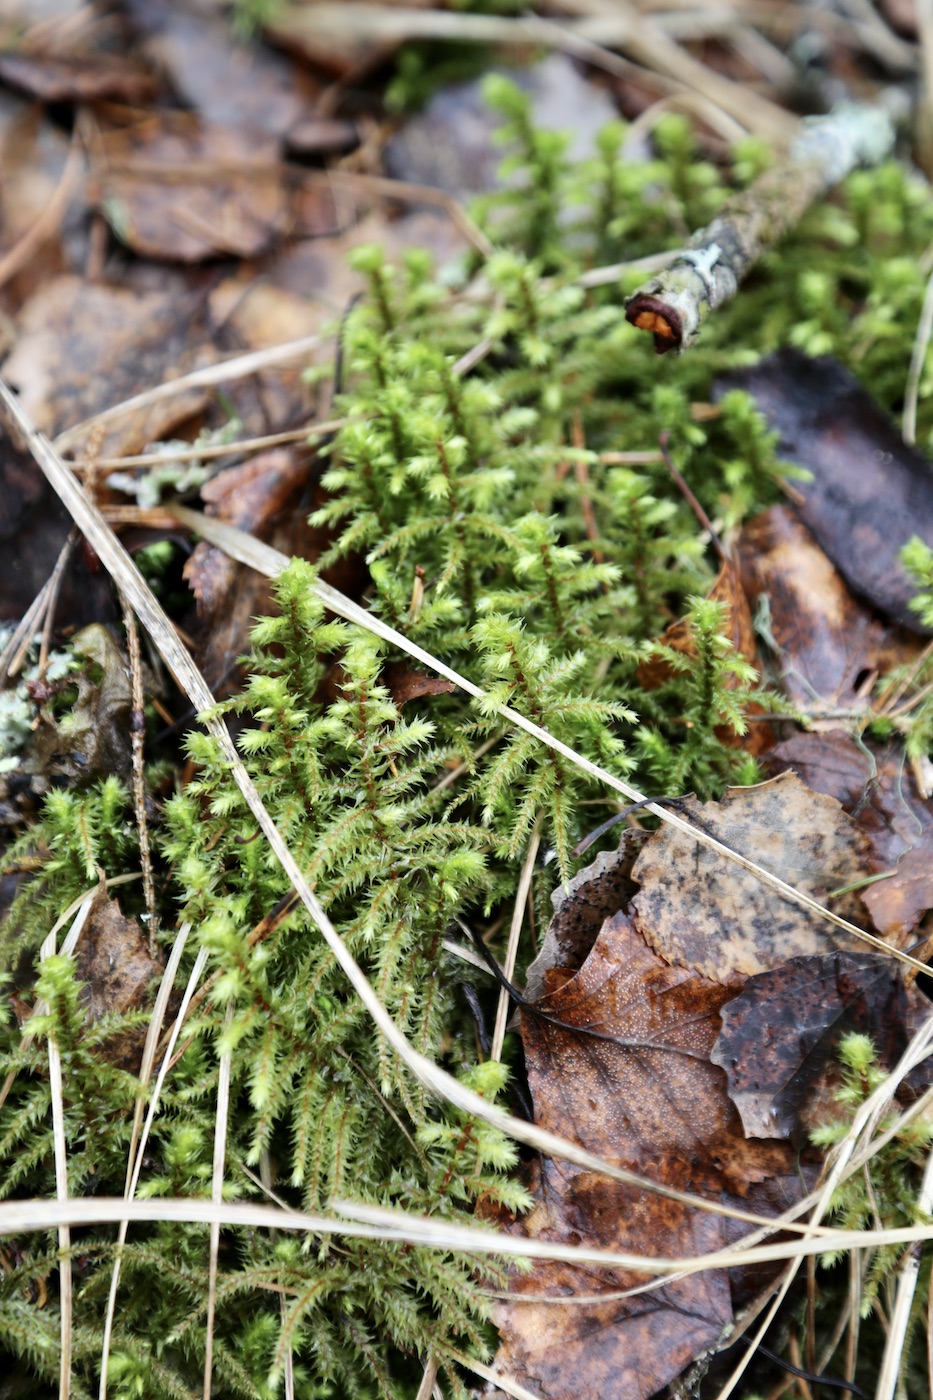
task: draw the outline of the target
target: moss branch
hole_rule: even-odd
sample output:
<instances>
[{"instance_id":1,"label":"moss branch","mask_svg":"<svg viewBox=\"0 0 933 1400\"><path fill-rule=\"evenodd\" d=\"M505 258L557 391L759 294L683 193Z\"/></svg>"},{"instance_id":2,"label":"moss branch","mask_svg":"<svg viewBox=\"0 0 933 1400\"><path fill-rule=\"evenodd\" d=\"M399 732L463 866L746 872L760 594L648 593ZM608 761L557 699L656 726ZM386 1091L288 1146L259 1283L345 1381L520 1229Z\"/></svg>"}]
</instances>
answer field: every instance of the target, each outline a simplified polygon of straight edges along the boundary
<instances>
[{"instance_id":1,"label":"moss branch","mask_svg":"<svg viewBox=\"0 0 933 1400\"><path fill-rule=\"evenodd\" d=\"M891 151L894 137L892 120L884 108L842 104L828 116L808 121L786 157L746 189L729 200L714 221L694 234L687 249L665 270L639 288L627 302L626 317L633 326L653 333L656 353L682 352L697 341L702 324L709 313L733 297L753 263L799 221L809 205L858 166L879 164Z\"/></svg>"}]
</instances>

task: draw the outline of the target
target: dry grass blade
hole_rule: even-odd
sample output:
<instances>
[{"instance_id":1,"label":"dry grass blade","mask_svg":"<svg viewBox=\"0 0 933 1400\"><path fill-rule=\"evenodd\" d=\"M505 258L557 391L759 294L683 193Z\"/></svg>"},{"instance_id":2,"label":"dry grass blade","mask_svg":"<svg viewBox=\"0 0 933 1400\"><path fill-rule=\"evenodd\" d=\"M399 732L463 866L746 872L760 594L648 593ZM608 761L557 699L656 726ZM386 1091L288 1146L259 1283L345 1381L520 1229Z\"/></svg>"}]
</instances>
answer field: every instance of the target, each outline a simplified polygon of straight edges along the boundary
<instances>
[{"instance_id":1,"label":"dry grass blade","mask_svg":"<svg viewBox=\"0 0 933 1400\"><path fill-rule=\"evenodd\" d=\"M928 279L914 343L905 390L902 420L902 435L905 442L912 445L916 440L916 428L917 406L921 379L933 330L933 272Z\"/></svg>"},{"instance_id":2,"label":"dry grass blade","mask_svg":"<svg viewBox=\"0 0 933 1400\"><path fill-rule=\"evenodd\" d=\"M517 889L503 971L505 979L510 982L514 975L518 946L540 841L539 833L535 831L529 844ZM494 1031L490 1051L490 1058L498 1061L501 1057L510 1003L509 994L503 986L499 993Z\"/></svg>"},{"instance_id":3,"label":"dry grass blade","mask_svg":"<svg viewBox=\"0 0 933 1400\"><path fill-rule=\"evenodd\" d=\"M148 1116L140 1138L140 1128L144 1106L144 1090L150 1080L166 1010L191 926L185 923L179 930L164 972L156 998L145 1041L140 1072L140 1091L137 1101L128 1156L125 1199L131 1200L135 1192L152 1123L156 1113L161 1092L177 1039L194 990L194 985L189 981L150 1104ZM118 1238L103 1334L99 1400L106 1400L110 1349L123 1250L129 1222L120 1220ZM191 977L197 985L207 959L204 952Z\"/></svg>"},{"instance_id":4,"label":"dry grass blade","mask_svg":"<svg viewBox=\"0 0 933 1400\"><path fill-rule=\"evenodd\" d=\"M212 714L213 695L152 592L98 510L44 435L37 431L4 381L0 378L0 399L6 405L16 429L119 588L123 589L181 688L185 691L229 765L231 774L275 855L336 960L380 1033L417 1079L431 1093L539 1151L603 1173L624 1184L656 1193L699 1209L771 1228L766 1218L667 1187L619 1167L557 1135L542 1130L495 1107L415 1049L396 1026L317 899L265 807L224 724ZM333 589L317 585L325 605L404 647L476 695L483 693L389 629ZM503 710L503 715L557 749L598 778L618 787L620 782L511 710ZM267 550L279 573L288 559L274 550ZM768 874L767 880L801 902L806 900ZM719 844L697 832L695 838L718 848ZM198 528L208 520L188 511ZM633 788L621 784L624 794L640 798ZM663 808L655 809L668 821L674 818ZM760 869L731 853L731 858ZM234 533L248 542L250 536Z\"/></svg>"},{"instance_id":5,"label":"dry grass blade","mask_svg":"<svg viewBox=\"0 0 933 1400\"><path fill-rule=\"evenodd\" d=\"M71 1381L73 1330L73 1286L70 1227L64 1222L58 1226L60 1265L60 1330L61 1344L59 1394L60 1400L68 1400L71 1393ZM57 1200L63 1203L68 1202L67 1142L64 1117L64 1091L61 1054L53 1033L48 1036L48 1058L53 1130L54 1157ZM87 918L93 903L93 895L87 897L80 907L69 935L73 947ZM40 964L56 953L54 929L45 939L40 952ZM68 942L66 937L63 952Z\"/></svg>"},{"instance_id":6,"label":"dry grass blade","mask_svg":"<svg viewBox=\"0 0 933 1400\"><path fill-rule=\"evenodd\" d=\"M900 1380L914 1299L919 1279L922 1251L918 1244L907 1252L898 1274L894 1309L891 1314L882 1365L876 1389L876 1400L895 1400ZM933 1212L933 1150L928 1157L917 1202L917 1215L929 1217Z\"/></svg>"},{"instance_id":7,"label":"dry grass blade","mask_svg":"<svg viewBox=\"0 0 933 1400\"><path fill-rule=\"evenodd\" d=\"M55 940L60 929L74 917L74 922L59 952L66 956L72 953L92 907L97 888L83 894L71 904L59 918L44 941L40 953L40 961L49 956L55 951ZM0 1091L0 1110L2 1108L15 1080L17 1072L15 1068L8 1073ZM32 1033L27 1030L21 1038L20 1049L25 1050L31 1043L33 1038ZM33 1009L33 1014L43 1015L48 1009L44 1002L39 999Z\"/></svg>"},{"instance_id":8,"label":"dry grass blade","mask_svg":"<svg viewBox=\"0 0 933 1400\"><path fill-rule=\"evenodd\" d=\"M61 1347L59 1392L60 1400L68 1400L71 1388L73 1286L72 1273L70 1227L64 1223L58 1226L60 1265L60 1289ZM68 1199L67 1160L67 1145L64 1120L63 1081L60 1052L54 1038L50 1036L48 1043L49 1074L52 1110L57 1200L65 1203Z\"/></svg>"},{"instance_id":9,"label":"dry grass blade","mask_svg":"<svg viewBox=\"0 0 933 1400\"><path fill-rule=\"evenodd\" d=\"M503 1234L497 1231L345 1201L330 1203L340 1215L319 1215L246 1202L214 1202L204 1197L162 1198L141 1201L102 1196L0 1202L0 1236L53 1229L117 1223L126 1217L131 1224L168 1222L219 1226L236 1230L285 1230L307 1234L396 1241L419 1247L483 1256L560 1260L577 1265L629 1271L649 1276L667 1277L819 1255L829 1251L909 1245L933 1241L933 1224L855 1231L808 1226L808 1235L747 1249L738 1246L704 1255L673 1258L590 1249ZM787 1231L786 1222L763 1222L772 1230Z\"/></svg>"},{"instance_id":10,"label":"dry grass blade","mask_svg":"<svg viewBox=\"0 0 933 1400\"><path fill-rule=\"evenodd\" d=\"M508 707L495 705L496 712L632 802L643 804L650 813L710 850L745 869L783 899L811 911L876 950L895 958L916 972L927 973L926 965L837 915L804 892L795 889L758 863L728 847L672 810L654 802L636 788L597 765L518 712ZM374 633L407 653L480 701L489 701L482 689L330 586L318 580L316 587L317 596L333 613ZM277 577L289 563L287 556L238 529L179 505L168 507L174 516L240 562L245 563L271 578Z\"/></svg>"},{"instance_id":11,"label":"dry grass blade","mask_svg":"<svg viewBox=\"0 0 933 1400\"><path fill-rule=\"evenodd\" d=\"M561 50L610 72L628 76L638 63L655 75L655 85L669 91L697 91L735 118L745 128L781 144L791 139L797 120L768 99L711 70L683 50L661 26L622 0L564 0L551 8L562 12L562 23L532 15L517 17L463 14L432 8L423 9L365 4L321 3L309 8L293 5L277 11L272 28L284 38L312 30L318 41L326 33L336 38L361 35L394 43L415 38L528 46L537 44ZM634 64L608 51L609 46L627 51Z\"/></svg>"},{"instance_id":12,"label":"dry grass blade","mask_svg":"<svg viewBox=\"0 0 933 1400\"><path fill-rule=\"evenodd\" d=\"M229 1049L222 1052L220 1058L213 1155L211 1199L214 1206L221 1208L223 1201L223 1183L225 1170L226 1144L229 1115L232 1055ZM209 1278L207 1308L203 1400L210 1400L212 1389L212 1373L220 1233L220 1221L216 1219L210 1223ZM227 1006L223 1030L228 1031L233 1019L233 1002Z\"/></svg>"},{"instance_id":13,"label":"dry grass blade","mask_svg":"<svg viewBox=\"0 0 933 1400\"><path fill-rule=\"evenodd\" d=\"M455 1354L455 1359L464 1367L516 1400L540 1400L540 1396L529 1390L513 1378L491 1368L471 1357Z\"/></svg>"},{"instance_id":14,"label":"dry grass blade","mask_svg":"<svg viewBox=\"0 0 933 1400\"><path fill-rule=\"evenodd\" d=\"M166 446L165 450L113 458L98 458L96 465L101 470L122 470L246 455L280 445L305 442L314 437L327 436L345 425L345 419L321 422L309 422L303 428L217 444L191 444L185 447ZM83 469L87 464L83 458L72 464L77 471Z\"/></svg>"}]
</instances>

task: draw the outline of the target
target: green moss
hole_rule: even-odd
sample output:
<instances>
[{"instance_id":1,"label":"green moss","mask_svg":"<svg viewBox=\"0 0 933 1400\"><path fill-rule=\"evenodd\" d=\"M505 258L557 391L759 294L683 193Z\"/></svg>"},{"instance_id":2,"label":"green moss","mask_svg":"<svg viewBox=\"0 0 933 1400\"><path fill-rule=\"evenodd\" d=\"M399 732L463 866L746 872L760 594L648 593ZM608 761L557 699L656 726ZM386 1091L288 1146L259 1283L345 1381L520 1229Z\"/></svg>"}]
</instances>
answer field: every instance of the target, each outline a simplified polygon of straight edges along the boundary
<instances>
[{"instance_id":1,"label":"green moss","mask_svg":"<svg viewBox=\"0 0 933 1400\"><path fill-rule=\"evenodd\" d=\"M591 163L569 170L562 141L531 129L525 98L499 80L492 90L522 183L480 206L497 249L482 269L488 295L454 296L419 253L395 271L373 247L353 255L370 288L344 327L346 375L317 523L333 531L329 561L359 553L369 569L365 605L486 691L483 704L456 693L397 699L388 665L411 666L369 635L321 616L308 566L295 562L277 583L279 614L256 625L245 691L224 707L256 786L339 932L411 1042L491 1097L505 1088L501 1067L481 1064L459 984L468 974L443 949L452 925L507 917L532 830L551 857L534 872L534 910L543 923L553 887L577 870L576 843L618 809L615 800L573 764L505 724L494 705L507 703L595 761L655 794L716 796L728 782L753 781L756 767L735 745L756 680L722 635L722 611L705 597L718 566L658 452L660 436L709 516L724 530L779 497L774 441L745 395L728 395L715 419L694 416L719 370L789 342L836 353L897 409L924 284L916 259L933 236L933 199L897 165L857 175L762 264L737 300L710 320L699 351L658 361L620 312L625 283L587 291L576 279L589 267L676 246L726 198L728 178L698 157L687 123L666 118L650 162L623 162L624 126L608 128ZM196 777L165 804L157 835L163 937L184 917L208 958L209 994L199 1005L157 1116L140 1195L208 1195L220 1053L233 1057L227 1193L260 1200L259 1172L287 1202L320 1211L334 1194L444 1216L483 1202L521 1208L511 1144L427 1098L375 1032L268 851L216 745L197 730L188 741ZM450 1359L455 1348L487 1354L489 1300L470 1260L386 1242L287 1239L225 1230L218 1291L215 1395L279 1396L289 1353L299 1395L413 1395L424 1355L439 1357L450 1393L463 1393ZM0 1035L0 1074L16 1069L0 1138L0 1193L55 1194L47 1069L49 1036L68 1048L66 1131L74 1190L122 1191L133 1084L104 1060L117 1017L86 1035L73 965L54 961L41 974L51 1008L27 1049L11 1017ZM125 1255L111 1367L111 1396L176 1397L200 1393L208 1255L206 1228L169 1224L132 1229ZM132 869L138 858L125 794L114 784L54 795L7 860L38 853L42 870L20 897L6 925L2 967L31 999L30 961L61 910L98 878ZM43 1384L54 1382L58 1341L55 1244L34 1237L17 1242L16 1263L0 1275L0 1345ZM76 1394L92 1393L113 1256L113 1233L89 1230L76 1248ZM644 693L637 669L651 655L668 663L672 679ZM693 656L657 642L666 625L686 617ZM747 182L768 156L747 144L736 157L736 179ZM921 383L918 440L933 431L932 382Z\"/></svg>"}]
</instances>

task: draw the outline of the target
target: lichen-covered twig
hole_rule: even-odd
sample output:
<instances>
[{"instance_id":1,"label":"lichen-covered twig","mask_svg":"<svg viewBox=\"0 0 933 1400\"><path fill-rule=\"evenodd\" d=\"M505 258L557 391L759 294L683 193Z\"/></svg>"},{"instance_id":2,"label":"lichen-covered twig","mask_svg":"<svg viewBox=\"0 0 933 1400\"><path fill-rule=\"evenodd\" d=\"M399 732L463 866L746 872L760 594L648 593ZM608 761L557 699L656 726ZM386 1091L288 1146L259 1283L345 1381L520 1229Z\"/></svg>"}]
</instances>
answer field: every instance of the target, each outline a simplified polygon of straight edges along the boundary
<instances>
[{"instance_id":1,"label":"lichen-covered twig","mask_svg":"<svg viewBox=\"0 0 933 1400\"><path fill-rule=\"evenodd\" d=\"M687 249L665 270L639 288L627 302L626 317L635 327L653 333L656 352L683 351L696 341L707 314L735 295L746 273L762 253L798 222L805 211L818 197L859 165L877 164L891 152L895 128L885 109L844 103L828 116L807 121L787 156L745 190L730 199L713 222L693 235Z\"/></svg>"}]
</instances>

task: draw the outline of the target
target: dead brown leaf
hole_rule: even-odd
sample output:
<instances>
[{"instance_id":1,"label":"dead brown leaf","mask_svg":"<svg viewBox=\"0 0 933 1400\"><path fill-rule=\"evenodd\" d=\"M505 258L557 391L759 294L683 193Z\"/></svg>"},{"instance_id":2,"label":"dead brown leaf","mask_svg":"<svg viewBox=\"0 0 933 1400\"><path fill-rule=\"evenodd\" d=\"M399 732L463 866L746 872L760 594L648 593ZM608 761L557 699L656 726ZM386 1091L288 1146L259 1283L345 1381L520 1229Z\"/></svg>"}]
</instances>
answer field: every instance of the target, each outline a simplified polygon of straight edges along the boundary
<instances>
[{"instance_id":1,"label":"dead brown leaf","mask_svg":"<svg viewBox=\"0 0 933 1400\"><path fill-rule=\"evenodd\" d=\"M97 177L96 201L121 241L143 256L193 263L219 254L252 258L267 248L286 223L287 205L276 139L255 132L203 124L193 114L158 111L128 130L111 130L101 139L104 164Z\"/></svg>"},{"instance_id":2,"label":"dead brown leaf","mask_svg":"<svg viewBox=\"0 0 933 1400\"><path fill-rule=\"evenodd\" d=\"M856 1032L872 1037L881 1063L891 1070L906 1046L907 999L903 982L891 958L868 952L849 953L836 950L825 955L800 957L748 980L742 992L722 1007L722 1029L711 1056L712 1063L721 1066L728 1076L730 1096L739 1111L746 1134L762 1138L786 1137L805 1142L807 1130L830 1119L837 1106L832 1098L842 1075L834 1054L841 1035Z\"/></svg>"},{"instance_id":3,"label":"dead brown leaf","mask_svg":"<svg viewBox=\"0 0 933 1400\"><path fill-rule=\"evenodd\" d=\"M718 1033L720 1007L742 987L741 977L716 981L683 967L673 967L659 959L627 916L620 913L607 920L580 971L568 979L555 972L546 980L561 983L547 992L523 1018L522 1034L538 1124L576 1140L611 1161L640 1169L659 1180L696 1189L719 1189L726 1181L736 1192L769 1173L770 1159L758 1159L758 1147L746 1145L725 1091L721 1071L708 1062ZM562 1023L556 1026L535 1011Z\"/></svg>"},{"instance_id":4,"label":"dead brown leaf","mask_svg":"<svg viewBox=\"0 0 933 1400\"><path fill-rule=\"evenodd\" d=\"M394 703L399 709L414 699L441 694L455 693L456 687L449 681L442 677L411 669L405 662L393 662L383 669L381 679L388 689Z\"/></svg>"},{"instance_id":5,"label":"dead brown leaf","mask_svg":"<svg viewBox=\"0 0 933 1400\"><path fill-rule=\"evenodd\" d=\"M861 899L879 933L904 948L925 913L933 906L933 808L917 791L913 775L898 745L879 746L856 742L849 733L838 730L816 734L799 733L775 747L767 762L771 772L794 771L813 789L837 799L865 833L870 843L866 873L894 872L888 877L862 888Z\"/></svg>"},{"instance_id":6,"label":"dead brown leaf","mask_svg":"<svg viewBox=\"0 0 933 1400\"><path fill-rule=\"evenodd\" d=\"M930 490L930 461L905 443L896 426L858 381L832 357L813 359L787 348L748 368L734 371L720 381L718 392L737 387L747 390L780 436L780 454L812 472L812 480L794 483L800 497L799 514L833 564L856 592L912 632L929 634L909 605L917 589L898 558L900 550L914 534L933 547L933 494Z\"/></svg>"},{"instance_id":7,"label":"dead brown leaf","mask_svg":"<svg viewBox=\"0 0 933 1400\"><path fill-rule=\"evenodd\" d=\"M309 485L309 469L305 453L279 447L266 452L237 467L228 468L206 483L201 491L207 513L247 531L291 555L315 559L325 535L306 524L310 502L303 507L298 503ZM215 689L227 686L236 661L247 649L252 620L275 610L271 582L251 569L232 560L221 550L201 541L186 564L183 573L198 601L200 654L198 659L210 685Z\"/></svg>"},{"instance_id":8,"label":"dead brown leaf","mask_svg":"<svg viewBox=\"0 0 933 1400\"><path fill-rule=\"evenodd\" d=\"M141 1007L146 1000L149 989L162 972L162 963L152 952L137 920L123 915L117 901L102 895L94 904L76 949L76 974L85 985L82 994L91 1021L96 1022L109 1013L124 1013ZM105 1042L104 1052L109 1061L137 1073L146 1031L142 1027L114 1035Z\"/></svg>"},{"instance_id":9,"label":"dead brown leaf","mask_svg":"<svg viewBox=\"0 0 933 1400\"><path fill-rule=\"evenodd\" d=\"M725 612L722 634L728 639L738 656L760 671L754 628L748 601L737 568L730 560L723 564L706 598L724 606ZM766 723L754 723L745 735L737 735L728 723L717 727L716 733L722 742L744 749L751 754L764 753L774 742L773 728ZM637 670L638 683L646 690L655 690L675 679L676 673L663 653L657 652L643 660ZM698 655L691 627L685 619L680 619L669 626L658 640L658 644L692 658ZM736 689L745 682L729 672L723 682L726 689ZM758 704L750 704L748 714L760 715L763 711Z\"/></svg>"},{"instance_id":10,"label":"dead brown leaf","mask_svg":"<svg viewBox=\"0 0 933 1400\"><path fill-rule=\"evenodd\" d=\"M536 1122L657 1180L707 1194L741 1196L774 1177L786 1178L794 1163L786 1145L746 1141L722 1071L708 1060L720 1028L720 1009L741 986L741 978L728 986L660 961L623 913L607 919L580 971L566 979L553 971L547 980L557 985L522 1014L522 1033ZM512 1283L516 1301L501 1305L496 1318L503 1338L498 1361L549 1400L588 1400L609 1395L646 1400L704 1351L720 1345L732 1317L728 1276L714 1272L625 1298L598 1296L646 1284L644 1277L547 1262ZM534 1182L534 1211L512 1229L534 1237L671 1257L708 1251L726 1242L724 1222L676 1202L627 1188L596 1174L546 1160ZM520 1301L523 1294L595 1298L559 1308L553 1303Z\"/></svg>"},{"instance_id":11,"label":"dead brown leaf","mask_svg":"<svg viewBox=\"0 0 933 1400\"><path fill-rule=\"evenodd\" d=\"M643 1275L553 1262L538 1263L532 1271L514 1279L510 1290L515 1298L497 1305L495 1317L502 1339L496 1363L546 1400L644 1400L670 1382L700 1354L719 1345L732 1321L729 1280L722 1270L698 1274L628 1298L611 1296L649 1282ZM656 1256L709 1253L727 1244L722 1218L633 1191L613 1180L546 1159L535 1187L536 1207L521 1223L523 1235L551 1242L583 1242L606 1249L633 1250ZM522 1301L527 1294L553 1301ZM584 1297L597 1299L586 1303L572 1301Z\"/></svg>"},{"instance_id":12,"label":"dead brown leaf","mask_svg":"<svg viewBox=\"0 0 933 1400\"><path fill-rule=\"evenodd\" d=\"M63 276L34 294L22 310L18 340L4 367L4 378L19 389L24 407L40 429L53 436L121 400L215 359L200 321L200 304L188 288L162 273L163 290L140 293ZM108 426L100 445L103 456L141 452L146 444L164 438L177 425L200 410L208 402L205 390L191 389L125 414Z\"/></svg>"},{"instance_id":13,"label":"dead brown leaf","mask_svg":"<svg viewBox=\"0 0 933 1400\"><path fill-rule=\"evenodd\" d=\"M133 104L145 101L153 95L156 85L153 75L142 63L128 56L96 52L68 54L57 52L0 52L0 80L24 91L46 103L89 102L110 100Z\"/></svg>"},{"instance_id":14,"label":"dead brown leaf","mask_svg":"<svg viewBox=\"0 0 933 1400\"><path fill-rule=\"evenodd\" d=\"M533 1001L544 994L546 973L556 968L571 972L577 972L593 947L605 920L626 909L637 887L632 878L632 866L647 833L626 829L617 850L601 852L590 865L579 871L566 887L558 887L552 895L553 913L538 955L527 971L525 995Z\"/></svg>"},{"instance_id":15,"label":"dead brown leaf","mask_svg":"<svg viewBox=\"0 0 933 1400\"><path fill-rule=\"evenodd\" d=\"M281 138L320 94L320 86L304 68L254 38L247 40L237 39L227 18L218 11L212 12L195 0L127 0L124 7L144 53L167 78L182 104L195 112L208 124L241 127Z\"/></svg>"},{"instance_id":16,"label":"dead brown leaf","mask_svg":"<svg viewBox=\"0 0 933 1400\"><path fill-rule=\"evenodd\" d=\"M802 908L783 902L754 876L670 826L651 835L632 871L642 886L632 903L636 925L651 946L666 960L716 979L761 973L795 956L827 952L835 946L856 951L863 945ZM732 849L762 864L788 883L824 902L830 894L863 875L869 855L866 839L835 800L810 791L797 777L790 773L750 788L729 789L721 801L697 805L692 818ZM854 893L833 900L833 911L857 923L861 911Z\"/></svg>"},{"instance_id":17,"label":"dead brown leaf","mask_svg":"<svg viewBox=\"0 0 933 1400\"><path fill-rule=\"evenodd\" d=\"M855 598L845 581L790 506L776 506L743 527L738 546L743 582L749 599L767 598L768 625L776 650L782 686L796 707L806 712L865 707L865 682L915 658L921 645L915 636L887 624L877 613Z\"/></svg>"}]
</instances>

